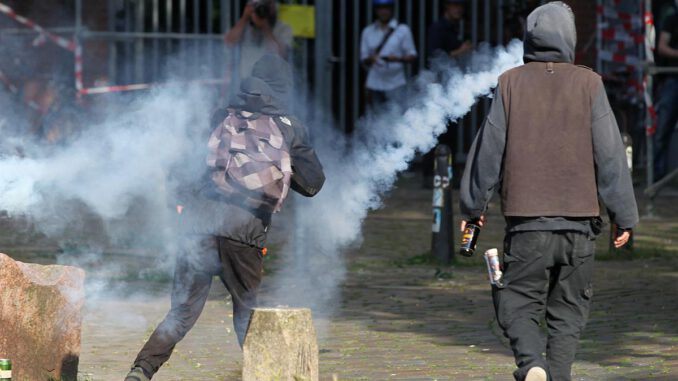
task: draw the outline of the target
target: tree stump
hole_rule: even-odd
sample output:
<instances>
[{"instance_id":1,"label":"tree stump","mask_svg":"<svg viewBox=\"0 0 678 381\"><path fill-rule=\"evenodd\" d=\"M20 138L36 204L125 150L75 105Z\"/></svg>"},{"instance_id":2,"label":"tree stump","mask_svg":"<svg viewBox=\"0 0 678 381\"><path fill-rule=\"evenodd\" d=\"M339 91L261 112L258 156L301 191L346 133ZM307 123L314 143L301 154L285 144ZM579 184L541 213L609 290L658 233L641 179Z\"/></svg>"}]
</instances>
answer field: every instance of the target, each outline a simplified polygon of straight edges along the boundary
<instances>
[{"instance_id":1,"label":"tree stump","mask_svg":"<svg viewBox=\"0 0 678 381\"><path fill-rule=\"evenodd\" d=\"M318 359L319 353L316 335L312 320L311 311L307 309L260 308L254 310L244 345L243 381L318 381Z\"/></svg>"},{"instance_id":2,"label":"tree stump","mask_svg":"<svg viewBox=\"0 0 678 381\"><path fill-rule=\"evenodd\" d=\"M17 262L4 254L0 254L0 358L11 359L13 367L13 379L18 380L45 381L52 380L76 381L81 341L81 309L84 302L84 283L85 273L82 269L66 266L46 266Z\"/></svg>"}]
</instances>

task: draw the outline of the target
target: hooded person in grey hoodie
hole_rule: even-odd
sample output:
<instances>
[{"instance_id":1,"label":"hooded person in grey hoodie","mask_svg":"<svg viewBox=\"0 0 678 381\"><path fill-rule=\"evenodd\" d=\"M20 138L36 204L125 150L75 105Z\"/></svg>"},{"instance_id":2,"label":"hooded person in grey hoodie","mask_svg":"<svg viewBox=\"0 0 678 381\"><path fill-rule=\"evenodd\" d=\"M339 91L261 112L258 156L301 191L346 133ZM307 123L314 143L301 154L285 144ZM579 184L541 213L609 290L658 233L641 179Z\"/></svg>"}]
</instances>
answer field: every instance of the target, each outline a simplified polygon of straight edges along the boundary
<instances>
[{"instance_id":1,"label":"hooded person in grey hoodie","mask_svg":"<svg viewBox=\"0 0 678 381\"><path fill-rule=\"evenodd\" d=\"M574 65L576 34L574 14L564 2L556 1L539 7L528 16L524 47L524 65L510 70L500 76L490 111L471 148L461 184L460 209L465 220L484 222L484 215L495 190L500 192L502 210L507 224L503 261L504 277L501 285L493 286L493 299L499 324L510 341L518 368L514 373L515 379L533 381L546 380L569 381L579 337L586 323L593 291L592 278L595 239L601 227L599 198L607 208L609 216L621 232L614 244L619 248L628 241L632 229L638 222L638 212L620 134L600 77L590 69ZM540 320L546 319L548 335L545 346L541 337Z\"/></svg>"},{"instance_id":2,"label":"hooded person in grey hoodie","mask_svg":"<svg viewBox=\"0 0 678 381\"><path fill-rule=\"evenodd\" d=\"M262 277L267 232L271 223L272 209L264 207L258 208L244 202L245 198L263 197L259 194L226 194L220 190L212 179L213 169L206 167L202 181L185 186L178 196L180 238L171 299L171 308L164 320L156 329L137 356L132 369L126 377L126 381L148 381L170 357L176 344L187 334L199 317L205 304L214 276L218 276L231 295L235 333L241 346L244 342L252 310L257 304L257 293ZM291 189L307 197L313 196L319 192L325 181L322 166L309 142L303 125L288 113L287 103L290 97L291 73L288 64L277 55L266 55L253 66L252 76L242 81L239 94L232 100L228 108L216 111L212 119L212 128L217 127L228 115L270 117L278 127L288 148L292 168Z\"/></svg>"}]
</instances>

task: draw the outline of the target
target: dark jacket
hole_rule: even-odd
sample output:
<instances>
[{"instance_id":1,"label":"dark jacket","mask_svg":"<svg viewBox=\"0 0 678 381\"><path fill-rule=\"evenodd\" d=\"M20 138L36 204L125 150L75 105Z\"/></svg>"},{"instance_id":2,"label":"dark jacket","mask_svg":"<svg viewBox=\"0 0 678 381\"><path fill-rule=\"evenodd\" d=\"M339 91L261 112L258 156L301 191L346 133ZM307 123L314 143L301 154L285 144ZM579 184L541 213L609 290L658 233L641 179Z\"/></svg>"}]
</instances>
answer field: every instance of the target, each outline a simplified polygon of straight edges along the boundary
<instances>
[{"instance_id":1,"label":"dark jacket","mask_svg":"<svg viewBox=\"0 0 678 381\"><path fill-rule=\"evenodd\" d=\"M437 54L447 55L451 52L459 48L463 44L464 40L460 32L460 23L446 19L445 16L430 26L428 32L428 54L430 58Z\"/></svg>"},{"instance_id":2,"label":"dark jacket","mask_svg":"<svg viewBox=\"0 0 678 381\"><path fill-rule=\"evenodd\" d=\"M524 56L526 65L511 70L500 77L490 111L470 150L461 186L461 211L465 218L474 219L484 213L494 192L501 189L503 208L511 231L534 230L572 230L596 233L591 221L599 215L596 203L597 195L606 206L613 221L623 228L631 228L638 223L638 212L620 134L600 78L589 70L573 65L576 40L574 16L569 8L559 1L538 8L528 17ZM575 135L560 139L555 136L564 132ZM558 87L558 81L569 86Z\"/></svg>"},{"instance_id":3,"label":"dark jacket","mask_svg":"<svg viewBox=\"0 0 678 381\"><path fill-rule=\"evenodd\" d=\"M240 92L232 101L227 109L218 110L212 118L212 128L216 127L231 112L244 111L271 116L281 130L284 139L289 146L293 172L291 188L304 196L311 197L318 193L324 184L325 179L322 166L308 140L308 136L302 123L297 119L288 115L285 102L288 95L290 81L285 77L289 72L286 62L277 56L267 55L255 64L252 77L242 80ZM199 185L193 188L184 202L186 206L181 218L183 233L194 234L205 234L221 236L256 247L263 248L266 243L266 234L271 221L271 212L264 210L252 210L235 197L229 197L220 192L210 178L208 171Z\"/></svg>"}]
</instances>

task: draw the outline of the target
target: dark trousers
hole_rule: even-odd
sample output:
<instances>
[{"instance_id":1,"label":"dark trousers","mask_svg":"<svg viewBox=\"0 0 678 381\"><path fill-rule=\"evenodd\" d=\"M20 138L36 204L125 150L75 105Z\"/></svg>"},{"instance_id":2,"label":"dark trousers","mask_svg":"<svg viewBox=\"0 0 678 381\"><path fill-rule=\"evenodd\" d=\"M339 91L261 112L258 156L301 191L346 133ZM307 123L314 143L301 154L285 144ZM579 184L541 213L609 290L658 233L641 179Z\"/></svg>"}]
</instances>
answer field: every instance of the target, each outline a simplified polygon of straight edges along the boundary
<instances>
[{"instance_id":1,"label":"dark trousers","mask_svg":"<svg viewBox=\"0 0 678 381\"><path fill-rule=\"evenodd\" d=\"M669 146L671 142L672 136L678 122L678 75L666 78L661 88L657 105L657 116L658 114L657 129L654 138L655 150L655 154L654 158L655 162L655 182L667 174L669 163Z\"/></svg>"},{"instance_id":2,"label":"dark trousers","mask_svg":"<svg viewBox=\"0 0 678 381\"><path fill-rule=\"evenodd\" d=\"M134 361L134 366L142 368L148 377L152 377L169 358L175 346L191 329L200 315L207 299L213 277L218 275L232 296L234 322L234 326L240 345L243 345L251 314L257 302L257 290L262 280L263 258L259 249L221 237L209 236L201 236L183 241L177 258L171 298L171 309L163 321L155 330Z\"/></svg>"},{"instance_id":3,"label":"dark trousers","mask_svg":"<svg viewBox=\"0 0 678 381\"><path fill-rule=\"evenodd\" d=\"M580 335L587 321L592 293L591 279L593 268L595 244L594 239L583 233L564 231L511 232L505 239L504 272L504 282L501 288L493 287L493 299L499 324L510 341L518 369L514 373L515 380L522 381L531 367L540 366L548 372L550 381L571 381L571 369ZM545 320L546 341L542 334Z\"/></svg>"}]
</instances>

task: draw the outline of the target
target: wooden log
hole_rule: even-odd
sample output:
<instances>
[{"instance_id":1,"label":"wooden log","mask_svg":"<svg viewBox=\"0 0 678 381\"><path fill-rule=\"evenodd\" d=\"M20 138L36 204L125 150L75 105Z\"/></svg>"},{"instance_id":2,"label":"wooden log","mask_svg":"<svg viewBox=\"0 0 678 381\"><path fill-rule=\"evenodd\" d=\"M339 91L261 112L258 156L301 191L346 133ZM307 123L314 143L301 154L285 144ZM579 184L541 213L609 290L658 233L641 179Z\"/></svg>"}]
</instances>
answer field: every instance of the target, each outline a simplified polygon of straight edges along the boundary
<instances>
[{"instance_id":1,"label":"wooden log","mask_svg":"<svg viewBox=\"0 0 678 381\"><path fill-rule=\"evenodd\" d=\"M318 371L318 359L319 353L316 335L312 320L311 311L307 309L263 308L254 310L244 345L243 381L317 381L319 376Z\"/></svg>"}]
</instances>

